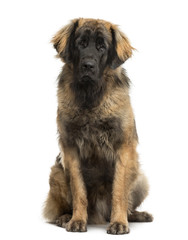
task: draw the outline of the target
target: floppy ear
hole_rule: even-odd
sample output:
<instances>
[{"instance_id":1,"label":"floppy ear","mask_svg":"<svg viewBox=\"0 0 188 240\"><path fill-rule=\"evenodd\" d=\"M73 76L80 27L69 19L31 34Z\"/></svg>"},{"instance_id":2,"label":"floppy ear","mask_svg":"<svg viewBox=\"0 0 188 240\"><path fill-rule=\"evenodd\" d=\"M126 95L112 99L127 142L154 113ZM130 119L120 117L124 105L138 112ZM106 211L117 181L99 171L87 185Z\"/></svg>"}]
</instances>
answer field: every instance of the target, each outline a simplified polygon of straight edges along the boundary
<instances>
[{"instance_id":1,"label":"floppy ear","mask_svg":"<svg viewBox=\"0 0 188 240\"><path fill-rule=\"evenodd\" d=\"M67 25L58 31L51 41L58 54L57 53L57 57L60 57L66 63L71 62L72 60L73 49L74 47L73 42L76 29L78 26L78 19L74 19L76 20L72 20L70 24Z\"/></svg>"},{"instance_id":2,"label":"floppy ear","mask_svg":"<svg viewBox=\"0 0 188 240\"><path fill-rule=\"evenodd\" d=\"M129 41L127 37L115 26L113 26L112 28L111 26L112 42L112 47L110 51L110 57L111 61L110 62L110 66L113 70L114 69L118 67L125 62L128 58L132 56L132 50L134 50L135 49L131 46Z\"/></svg>"}]
</instances>

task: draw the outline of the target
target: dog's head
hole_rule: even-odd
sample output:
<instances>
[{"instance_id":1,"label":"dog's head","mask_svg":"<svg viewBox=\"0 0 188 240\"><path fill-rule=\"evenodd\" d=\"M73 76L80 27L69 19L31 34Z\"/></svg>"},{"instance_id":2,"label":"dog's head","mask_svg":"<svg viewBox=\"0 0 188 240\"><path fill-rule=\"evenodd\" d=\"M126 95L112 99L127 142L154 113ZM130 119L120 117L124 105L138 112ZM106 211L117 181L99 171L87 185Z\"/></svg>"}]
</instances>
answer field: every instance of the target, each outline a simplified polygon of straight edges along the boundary
<instances>
[{"instance_id":1,"label":"dog's head","mask_svg":"<svg viewBox=\"0 0 188 240\"><path fill-rule=\"evenodd\" d=\"M77 80L80 84L85 84L89 82L93 82L94 83L100 80L106 67L110 67L111 69L115 69L127 60L132 54L133 47L130 45L129 41L125 35L119 30L117 26L103 20L88 19L84 19L80 18L71 21L71 23L63 28L56 34L52 40L54 46L58 53L58 57L59 57L66 63L72 63L74 67L74 73Z\"/></svg>"}]
</instances>

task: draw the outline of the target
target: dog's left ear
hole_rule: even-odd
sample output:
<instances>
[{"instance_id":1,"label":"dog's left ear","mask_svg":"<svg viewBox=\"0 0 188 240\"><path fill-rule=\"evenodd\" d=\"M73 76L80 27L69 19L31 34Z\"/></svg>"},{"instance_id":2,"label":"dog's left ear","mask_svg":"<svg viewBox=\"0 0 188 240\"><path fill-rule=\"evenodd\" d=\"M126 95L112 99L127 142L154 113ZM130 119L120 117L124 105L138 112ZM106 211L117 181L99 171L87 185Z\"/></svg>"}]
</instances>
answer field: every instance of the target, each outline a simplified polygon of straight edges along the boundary
<instances>
[{"instance_id":1,"label":"dog's left ear","mask_svg":"<svg viewBox=\"0 0 188 240\"><path fill-rule=\"evenodd\" d=\"M72 61L72 57L74 45L74 36L76 29L78 26L78 19L75 19L71 21L71 23L67 25L58 31L52 39L51 41L58 54L57 53L57 57L59 57L66 63L67 63Z\"/></svg>"},{"instance_id":2,"label":"dog's left ear","mask_svg":"<svg viewBox=\"0 0 188 240\"><path fill-rule=\"evenodd\" d=\"M118 67L122 64L129 58L132 56L132 52L134 49L131 45L128 39L117 27L118 26L112 26L111 28L112 42L112 46L109 52L109 57L110 55L109 62L110 66L113 70L114 69Z\"/></svg>"}]
</instances>

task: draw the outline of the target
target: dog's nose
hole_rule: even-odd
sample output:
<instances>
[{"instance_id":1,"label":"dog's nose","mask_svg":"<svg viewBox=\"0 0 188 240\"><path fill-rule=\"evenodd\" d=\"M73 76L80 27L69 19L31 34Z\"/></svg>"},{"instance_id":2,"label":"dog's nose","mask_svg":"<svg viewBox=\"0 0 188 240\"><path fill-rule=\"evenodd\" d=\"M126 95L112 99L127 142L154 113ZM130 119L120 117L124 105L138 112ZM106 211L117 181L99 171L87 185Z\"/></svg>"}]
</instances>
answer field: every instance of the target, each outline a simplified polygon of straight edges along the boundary
<instances>
[{"instance_id":1,"label":"dog's nose","mask_svg":"<svg viewBox=\"0 0 188 240\"><path fill-rule=\"evenodd\" d=\"M86 60L88 61L84 61L82 64L82 69L85 71L93 71L95 68L95 61L91 60Z\"/></svg>"}]
</instances>

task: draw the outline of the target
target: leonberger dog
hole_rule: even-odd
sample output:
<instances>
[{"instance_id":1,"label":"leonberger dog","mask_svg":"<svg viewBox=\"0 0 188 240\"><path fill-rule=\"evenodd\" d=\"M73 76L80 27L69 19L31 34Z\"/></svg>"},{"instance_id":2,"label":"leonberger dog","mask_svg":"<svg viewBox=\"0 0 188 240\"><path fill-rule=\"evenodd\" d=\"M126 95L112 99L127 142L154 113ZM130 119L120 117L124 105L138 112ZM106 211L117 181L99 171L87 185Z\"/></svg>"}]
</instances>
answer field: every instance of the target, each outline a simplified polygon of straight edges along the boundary
<instances>
[{"instance_id":1,"label":"leonberger dog","mask_svg":"<svg viewBox=\"0 0 188 240\"><path fill-rule=\"evenodd\" d=\"M113 234L125 234L130 232L128 222L149 222L154 219L149 213L135 211L148 194L148 184L146 178L140 169L136 150L138 139L133 111L130 102L129 91L130 81L121 65L131 56L134 49L125 35L113 24L104 20L86 19L81 18L73 20L53 37L52 42L57 52L57 56L65 63L58 79L58 90L57 94L58 100L57 121L60 152L52 169L49 182L50 190L44 208L44 218L71 232L87 232L87 223L96 224L110 223L106 233Z\"/></svg>"}]
</instances>

